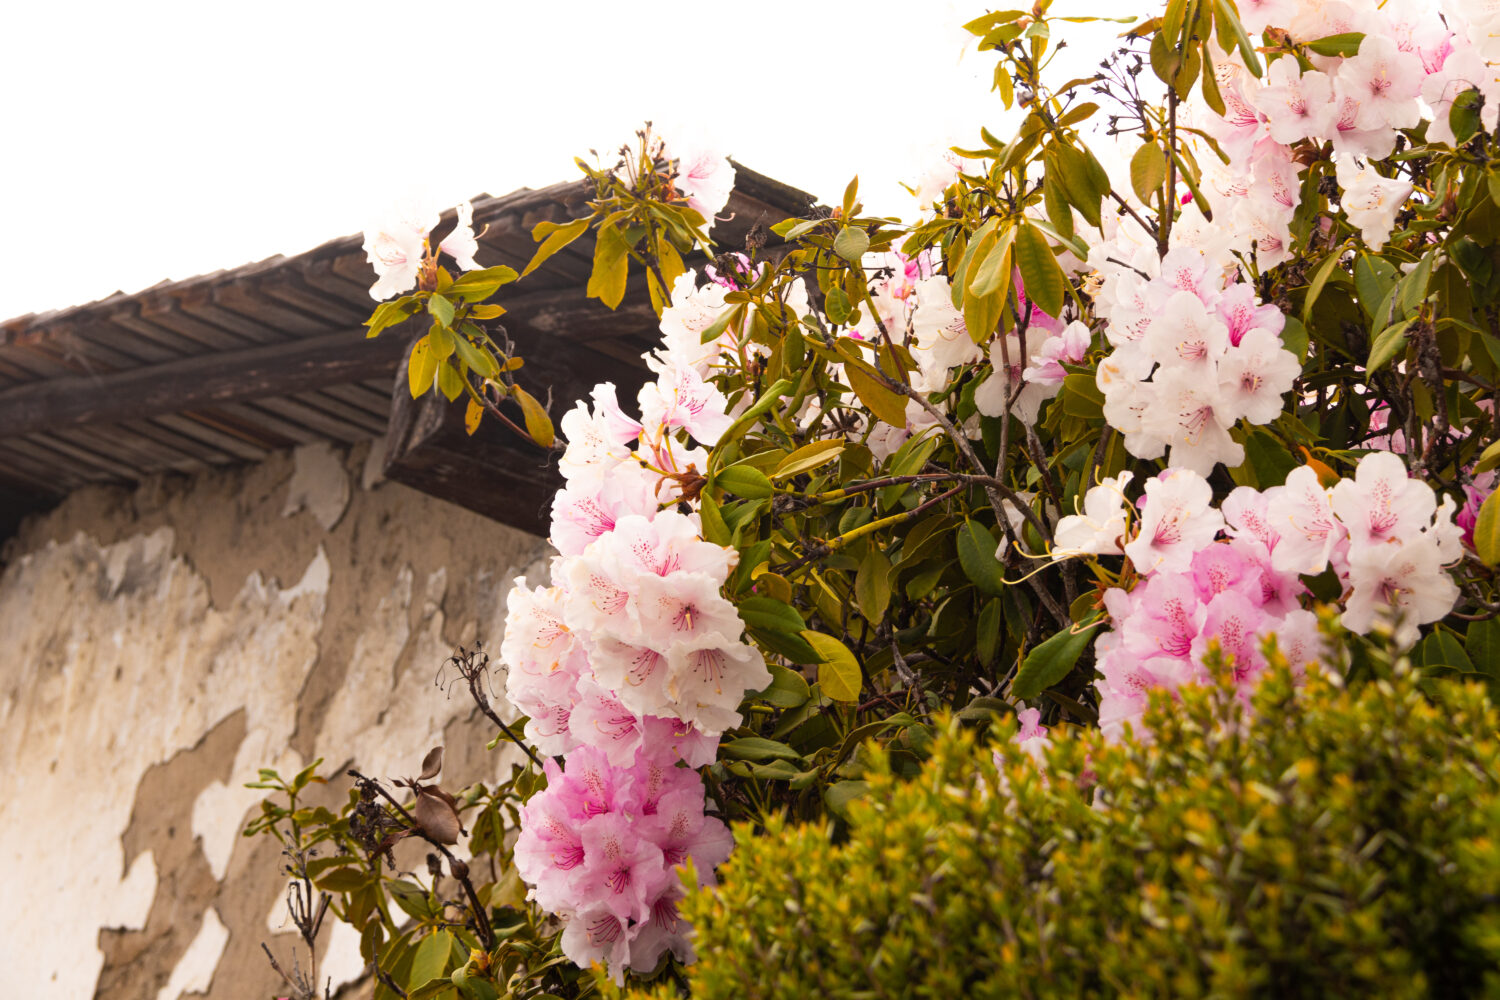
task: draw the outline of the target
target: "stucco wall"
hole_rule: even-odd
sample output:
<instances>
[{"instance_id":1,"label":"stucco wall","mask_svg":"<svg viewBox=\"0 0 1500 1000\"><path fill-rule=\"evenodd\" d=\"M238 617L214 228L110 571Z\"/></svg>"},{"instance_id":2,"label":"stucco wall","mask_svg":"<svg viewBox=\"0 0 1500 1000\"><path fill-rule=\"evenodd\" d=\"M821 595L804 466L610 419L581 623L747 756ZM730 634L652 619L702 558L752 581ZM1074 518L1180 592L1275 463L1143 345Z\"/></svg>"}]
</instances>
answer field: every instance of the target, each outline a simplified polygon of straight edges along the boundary
<instances>
[{"instance_id":1,"label":"stucco wall","mask_svg":"<svg viewBox=\"0 0 1500 1000\"><path fill-rule=\"evenodd\" d=\"M498 775L509 759L483 749L490 734L461 689L448 694L435 684L440 665L458 641L498 647L511 578L544 573L545 543L394 483L373 481L366 447L347 454L316 445L245 468L163 478L134 489L87 489L25 525L5 549L0 578L0 861L8 874L0 930L6 996L33 998L255 998L276 996L279 982L259 950L263 940L287 956L293 939L281 913L284 883L274 842L237 836L262 794L242 787L264 765L290 772L319 756L334 775L351 763L374 775L410 774L431 745L448 745L445 785ZM360 974L357 945L335 927L323 969L337 983ZM344 798L344 782L327 790L330 803Z\"/></svg>"}]
</instances>

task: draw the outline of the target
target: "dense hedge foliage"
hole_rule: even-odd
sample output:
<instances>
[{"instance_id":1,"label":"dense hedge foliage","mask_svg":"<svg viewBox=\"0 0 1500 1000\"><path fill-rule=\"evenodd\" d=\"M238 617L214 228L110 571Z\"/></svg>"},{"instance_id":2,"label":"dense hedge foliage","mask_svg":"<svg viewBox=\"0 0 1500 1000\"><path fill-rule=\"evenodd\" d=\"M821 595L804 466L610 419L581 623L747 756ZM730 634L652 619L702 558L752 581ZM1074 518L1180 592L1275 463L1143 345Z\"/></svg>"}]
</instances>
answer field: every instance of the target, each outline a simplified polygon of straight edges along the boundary
<instances>
[{"instance_id":1,"label":"dense hedge foliage","mask_svg":"<svg viewBox=\"0 0 1500 1000\"><path fill-rule=\"evenodd\" d=\"M1044 770L1011 743L996 758L969 733L950 727L915 781L896 777L883 753L872 757L871 793L850 806L846 840L827 824L773 824L760 835L743 825L719 890L692 895L684 911L697 927L698 963L689 970L694 998L722 997L1437 996L1500 995L1500 854L1491 833L1500 821L1495 708L1479 685L1446 685L1426 697L1411 669L1399 663L1390 678L1349 690L1318 677L1297 690L1288 671L1275 671L1257 692L1254 715L1245 718L1234 697L1202 688L1147 716L1151 737L1109 746L1091 732L1054 739Z\"/></svg>"}]
</instances>

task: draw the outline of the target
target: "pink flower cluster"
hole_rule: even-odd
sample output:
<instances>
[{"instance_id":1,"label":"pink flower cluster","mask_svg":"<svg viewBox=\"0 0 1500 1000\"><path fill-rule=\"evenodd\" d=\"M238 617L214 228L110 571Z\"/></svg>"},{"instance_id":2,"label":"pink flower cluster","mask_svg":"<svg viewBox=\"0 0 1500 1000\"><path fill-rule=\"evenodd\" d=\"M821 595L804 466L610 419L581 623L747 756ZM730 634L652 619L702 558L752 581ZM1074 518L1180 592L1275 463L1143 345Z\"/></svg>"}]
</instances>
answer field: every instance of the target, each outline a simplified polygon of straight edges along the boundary
<instances>
[{"instance_id":1,"label":"pink flower cluster","mask_svg":"<svg viewBox=\"0 0 1500 1000\"><path fill-rule=\"evenodd\" d=\"M584 746L569 756L565 768L546 762L547 787L523 806L521 831L515 845L516 865L540 905L567 920L562 943L564 951L576 963L606 962L620 982L626 967L650 973L667 950L686 963L695 957L677 906L685 891L674 870L689 859L705 883L711 883L713 869L728 859L734 840L725 823L705 813L704 784L695 772L679 767L667 743L655 743L636 756L629 767L619 767L600 751Z\"/></svg>"},{"instance_id":2,"label":"pink flower cluster","mask_svg":"<svg viewBox=\"0 0 1500 1000\"><path fill-rule=\"evenodd\" d=\"M1285 485L1262 491L1238 487L1216 509L1210 485L1192 469L1171 469L1146 482L1138 523L1132 535L1124 492L1129 476L1092 488L1085 499L1086 513L1062 519L1057 533L1072 543L1053 556L1125 554L1141 579L1132 589L1107 589L1103 602L1114 627L1096 641L1101 728L1113 734L1143 713L1151 690L1209 681L1202 662L1212 643L1232 659L1235 680L1248 690L1265 666L1260 640L1274 633L1281 651L1296 668L1316 660L1321 646L1315 615L1302 607L1303 575L1317 575L1332 567L1343 585L1343 624L1355 632L1369 632L1379 615L1395 613L1399 643L1414 643L1419 625L1439 620L1451 610L1460 592L1444 567L1461 556L1461 533L1451 498L1439 505L1431 487L1408 477L1403 461L1387 452L1361 458L1355 476L1326 489L1309 466L1292 471Z\"/></svg>"},{"instance_id":3,"label":"pink flower cluster","mask_svg":"<svg viewBox=\"0 0 1500 1000\"><path fill-rule=\"evenodd\" d=\"M607 960L618 981L629 967L649 970L667 949L685 960L691 955L686 926L675 914L681 888L671 870L690 855L704 880L727 857L731 837L721 821L703 814L703 784L695 770L715 760L720 733L741 723L738 707L747 691L763 688L772 680L759 651L743 640L744 624L721 590L738 557L735 550L703 541L698 515L688 511L711 446L730 424L725 397L705 380L697 358L685 357L669 344L645 359L657 376L638 393L639 421L624 414L612 384L603 384L560 421L567 446L559 464L566 481L552 505L553 586L528 588L519 580L510 595L501 657L508 669L507 696L527 716L526 738L546 754L568 757L566 769L548 768L549 787L524 812L518 862L540 905L566 918L564 953L581 965Z\"/></svg>"},{"instance_id":4,"label":"pink flower cluster","mask_svg":"<svg viewBox=\"0 0 1500 1000\"><path fill-rule=\"evenodd\" d=\"M1113 350L1097 368L1096 382L1104 397L1105 421L1123 433L1126 450L1139 458L1154 459L1166 454L1170 465L1209 475L1218 462L1234 468L1244 461L1243 447L1228 434L1238 420L1267 424L1281 412L1283 394L1289 391L1302 369L1296 356L1284 349L1280 335L1286 320L1276 307L1259 303L1250 284L1237 281L1225 284L1223 269L1211 269L1205 256L1190 246L1177 247L1158 260L1154 247L1142 244L1125 267L1113 258L1119 247L1107 245L1090 256L1104 277L1095 305Z\"/></svg>"}]
</instances>

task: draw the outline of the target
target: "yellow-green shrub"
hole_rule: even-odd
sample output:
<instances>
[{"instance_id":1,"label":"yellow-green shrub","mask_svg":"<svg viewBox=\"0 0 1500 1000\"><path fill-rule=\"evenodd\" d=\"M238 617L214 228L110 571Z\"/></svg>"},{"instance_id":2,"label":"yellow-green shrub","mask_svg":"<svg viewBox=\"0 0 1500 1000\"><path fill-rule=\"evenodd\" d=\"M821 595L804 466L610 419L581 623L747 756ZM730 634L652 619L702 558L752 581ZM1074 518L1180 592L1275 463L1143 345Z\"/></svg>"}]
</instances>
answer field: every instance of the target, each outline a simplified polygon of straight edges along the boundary
<instances>
[{"instance_id":1,"label":"yellow-green shrub","mask_svg":"<svg viewBox=\"0 0 1500 1000\"><path fill-rule=\"evenodd\" d=\"M1500 930L1496 713L1480 686L1446 685L1427 695L1409 671L1347 691L1316 677L1297 689L1283 672L1264 683L1248 718L1224 692L1198 691L1152 710L1149 741L1106 747L1095 734L1058 737L1044 774L1005 742L998 768L992 751L955 727L936 742L932 759L915 779L903 780L875 753L868 794L850 808L847 838L838 843L828 825L745 827L717 891L694 894L685 912L696 924L699 962L689 970L694 998L881 997L1273 996L1277 997L1466 996L1499 992Z\"/></svg>"}]
</instances>

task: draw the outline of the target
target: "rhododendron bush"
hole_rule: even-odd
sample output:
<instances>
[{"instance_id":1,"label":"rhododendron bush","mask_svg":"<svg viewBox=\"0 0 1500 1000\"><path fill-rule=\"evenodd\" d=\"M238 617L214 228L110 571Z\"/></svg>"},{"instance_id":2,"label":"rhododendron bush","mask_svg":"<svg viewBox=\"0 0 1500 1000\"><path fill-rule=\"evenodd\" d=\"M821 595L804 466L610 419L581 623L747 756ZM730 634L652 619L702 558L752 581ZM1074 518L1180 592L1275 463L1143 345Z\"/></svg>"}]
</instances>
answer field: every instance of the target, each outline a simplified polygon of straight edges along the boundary
<instances>
[{"instance_id":1,"label":"rhododendron bush","mask_svg":"<svg viewBox=\"0 0 1500 1000\"><path fill-rule=\"evenodd\" d=\"M979 129L917 185L912 219L867 214L852 180L839 205L756 227L742 246L714 245L735 166L648 126L613 163L585 164L595 195L588 216L539 225L526 271L479 267L469 211L434 245L430 212L399 212L367 244L377 300L370 335L413 329L411 393L465 397L472 429L487 418L530 438L565 483L550 508L555 553L548 582L516 581L499 655L505 695L525 720L508 725L483 696L484 664L463 652L455 661L484 709L533 761L504 789L459 798L410 782L417 805L457 826L475 808L510 878L507 937L484 912L502 905L437 869L414 927L347 900L383 989L417 996L587 992L576 965L625 976L672 975L694 956L684 894L712 883L733 839L726 824L844 816L865 792L870 741L888 769L915 775L941 713L1018 712L1023 746L1037 758L1057 727L1098 727L1108 742L1136 729L1151 698L1214 680L1221 663L1247 710L1261 674L1284 657L1294 678L1337 664L1356 683L1368 669L1370 634L1403 648L1435 683L1465 673L1500 678L1500 23L1487 5L1466 0L1176 1L1123 34L1092 74L1063 82L1049 67L1076 19L1049 17L1049 5L983 15L966 26L993 64L999 130ZM640 274L661 323L648 380L633 399L600 384L589 399L560 407L559 434L500 325L508 288L575 240L592 239L590 295L616 307ZM382 892L381 858L402 835L438 842L448 830L405 811L376 781L359 776L365 820L328 834L364 848L329 892ZM467 890L444 903L440 877Z\"/></svg>"}]
</instances>

